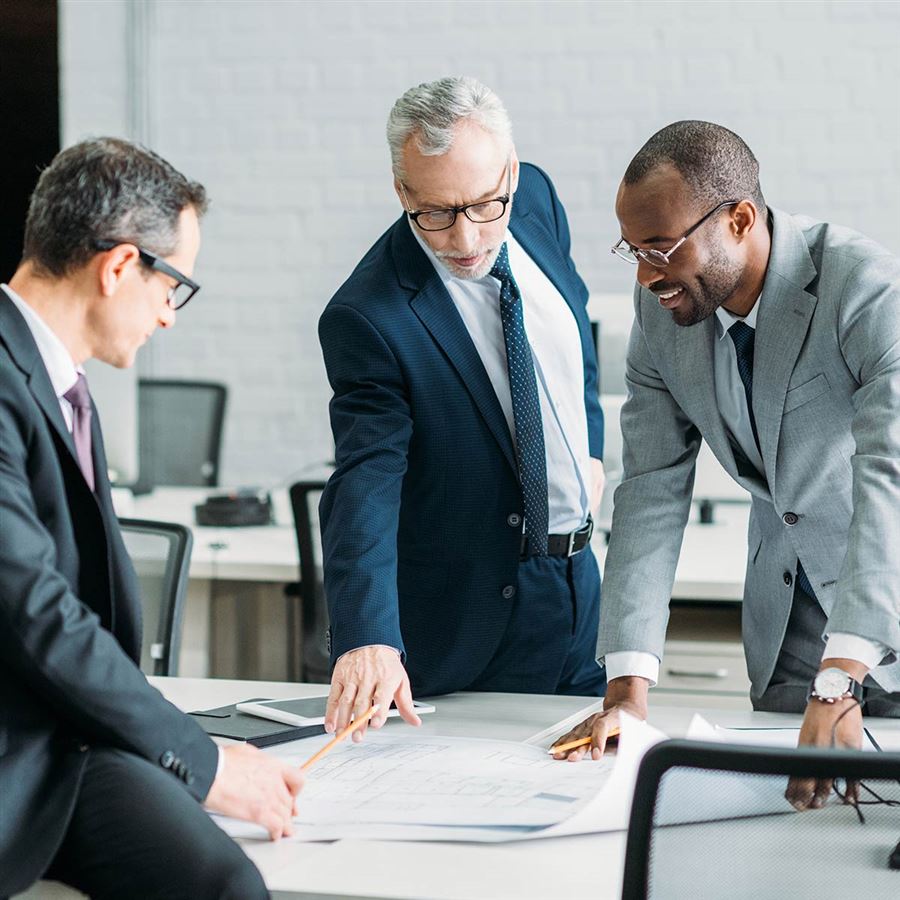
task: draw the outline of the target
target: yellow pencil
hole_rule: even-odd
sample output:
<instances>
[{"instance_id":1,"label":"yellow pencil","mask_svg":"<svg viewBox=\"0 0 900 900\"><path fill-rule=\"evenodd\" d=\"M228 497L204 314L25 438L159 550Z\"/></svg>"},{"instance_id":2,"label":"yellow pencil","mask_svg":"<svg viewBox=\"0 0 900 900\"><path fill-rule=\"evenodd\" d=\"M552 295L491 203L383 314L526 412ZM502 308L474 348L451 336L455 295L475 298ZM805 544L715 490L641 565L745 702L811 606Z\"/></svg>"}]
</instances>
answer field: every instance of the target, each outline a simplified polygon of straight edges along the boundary
<instances>
[{"instance_id":1,"label":"yellow pencil","mask_svg":"<svg viewBox=\"0 0 900 900\"><path fill-rule=\"evenodd\" d=\"M305 771L329 752L342 741L371 719L373 715L379 710L379 704L374 704L367 712L357 718L349 725L336 735L333 740L323 747L305 762L301 766L301 771Z\"/></svg>"},{"instance_id":2,"label":"yellow pencil","mask_svg":"<svg viewBox=\"0 0 900 900\"><path fill-rule=\"evenodd\" d=\"M582 746L589 745L592 739L591 737L587 737L576 740L557 746L552 746L547 750L548 754L553 755L565 752ZM619 734L619 728L614 728L606 737L613 737Z\"/></svg>"}]
</instances>

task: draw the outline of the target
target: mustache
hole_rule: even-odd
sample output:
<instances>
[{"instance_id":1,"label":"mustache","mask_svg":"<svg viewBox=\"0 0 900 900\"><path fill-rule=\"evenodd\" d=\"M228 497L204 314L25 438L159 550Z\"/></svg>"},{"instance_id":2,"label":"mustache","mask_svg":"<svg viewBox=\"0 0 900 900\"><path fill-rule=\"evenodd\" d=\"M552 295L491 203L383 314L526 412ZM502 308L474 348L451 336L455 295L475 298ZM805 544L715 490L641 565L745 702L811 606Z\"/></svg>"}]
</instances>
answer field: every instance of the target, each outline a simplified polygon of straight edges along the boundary
<instances>
[{"instance_id":1,"label":"mustache","mask_svg":"<svg viewBox=\"0 0 900 900\"><path fill-rule=\"evenodd\" d=\"M447 251L435 251L435 256L439 259L466 259L483 255L490 253L495 248L487 248L485 249L478 249L473 252Z\"/></svg>"}]
</instances>

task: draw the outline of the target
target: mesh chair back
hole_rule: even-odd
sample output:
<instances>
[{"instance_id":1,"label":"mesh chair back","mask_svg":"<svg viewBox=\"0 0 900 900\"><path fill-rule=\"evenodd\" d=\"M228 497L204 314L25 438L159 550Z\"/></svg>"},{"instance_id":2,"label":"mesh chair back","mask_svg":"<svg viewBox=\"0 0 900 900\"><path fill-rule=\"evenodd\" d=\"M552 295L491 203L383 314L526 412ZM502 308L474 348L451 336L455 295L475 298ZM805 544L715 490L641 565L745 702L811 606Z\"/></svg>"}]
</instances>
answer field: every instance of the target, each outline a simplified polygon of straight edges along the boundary
<instances>
[{"instance_id":1,"label":"mesh chair back","mask_svg":"<svg viewBox=\"0 0 900 900\"><path fill-rule=\"evenodd\" d=\"M149 488L162 485L181 486L218 486L221 442L228 388L223 384L211 382L147 379L139 379L140 486Z\"/></svg>"},{"instance_id":2,"label":"mesh chair back","mask_svg":"<svg viewBox=\"0 0 900 900\"><path fill-rule=\"evenodd\" d=\"M300 579L297 593L300 601L299 613L295 610L292 617L294 656L301 661L298 677L305 682L328 683L330 679L330 655L326 646L326 632L329 621L321 569L316 560L322 558L318 524L318 502L326 482L318 480L293 483L289 491L300 559Z\"/></svg>"},{"instance_id":3,"label":"mesh chair back","mask_svg":"<svg viewBox=\"0 0 900 900\"><path fill-rule=\"evenodd\" d=\"M791 898L900 897L900 872L888 869L888 859L900 836L900 753L812 749L780 749L667 740L648 751L639 770L627 840L622 900L677 900ZM859 806L847 804L834 791L823 809L795 811L784 796L789 776L834 778L838 792L846 796L846 781L860 781Z\"/></svg>"},{"instance_id":4,"label":"mesh chair back","mask_svg":"<svg viewBox=\"0 0 900 900\"><path fill-rule=\"evenodd\" d=\"M192 534L188 528L178 524L124 518L119 520L124 541L137 573L141 591L143 630L141 654L141 669L148 675L177 675L184 605L192 545Z\"/></svg>"}]
</instances>

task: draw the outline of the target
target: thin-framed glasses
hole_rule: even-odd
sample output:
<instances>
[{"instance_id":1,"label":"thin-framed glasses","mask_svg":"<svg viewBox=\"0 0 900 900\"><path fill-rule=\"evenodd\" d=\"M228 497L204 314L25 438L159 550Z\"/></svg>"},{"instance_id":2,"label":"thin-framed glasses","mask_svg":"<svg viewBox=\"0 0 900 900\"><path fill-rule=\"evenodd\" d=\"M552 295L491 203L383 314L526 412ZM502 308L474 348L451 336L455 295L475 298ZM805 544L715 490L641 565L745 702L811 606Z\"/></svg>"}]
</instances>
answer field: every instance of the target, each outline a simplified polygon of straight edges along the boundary
<instances>
[{"instance_id":1,"label":"thin-framed glasses","mask_svg":"<svg viewBox=\"0 0 900 900\"><path fill-rule=\"evenodd\" d=\"M622 238L610 249L612 253L632 264L636 264L642 260L657 268L665 268L669 265L672 254L699 228L714 215L724 208L736 205L742 201L733 199L721 203L708 212L685 232L669 250L665 251L635 247Z\"/></svg>"},{"instance_id":2,"label":"thin-framed glasses","mask_svg":"<svg viewBox=\"0 0 900 900\"><path fill-rule=\"evenodd\" d=\"M167 293L167 302L169 307L174 310L182 309L200 289L200 285L180 272L156 254L144 249L130 241L100 240L95 245L98 250L104 251L112 249L121 244L130 244L137 249L141 260L148 268L161 273L175 280L176 284L170 287Z\"/></svg>"},{"instance_id":3,"label":"thin-framed glasses","mask_svg":"<svg viewBox=\"0 0 900 900\"><path fill-rule=\"evenodd\" d=\"M507 167L506 191L503 196L462 206L428 210L413 211L410 206L405 186L400 182L408 217L423 231L438 231L445 230L453 226L458 214L462 213L472 222L480 224L498 220L504 215L511 198L510 192L511 184L511 160L507 159Z\"/></svg>"}]
</instances>

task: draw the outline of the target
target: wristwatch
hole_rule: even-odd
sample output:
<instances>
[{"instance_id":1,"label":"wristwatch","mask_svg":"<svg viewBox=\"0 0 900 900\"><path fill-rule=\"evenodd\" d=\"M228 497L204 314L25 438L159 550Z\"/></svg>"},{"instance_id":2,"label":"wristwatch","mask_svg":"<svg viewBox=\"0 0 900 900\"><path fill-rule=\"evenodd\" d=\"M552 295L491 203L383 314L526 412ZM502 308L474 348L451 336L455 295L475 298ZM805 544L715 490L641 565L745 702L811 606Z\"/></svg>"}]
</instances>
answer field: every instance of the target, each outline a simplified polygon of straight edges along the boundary
<instances>
[{"instance_id":1,"label":"wristwatch","mask_svg":"<svg viewBox=\"0 0 900 900\"><path fill-rule=\"evenodd\" d=\"M822 702L833 703L839 699L852 698L861 703L863 698L863 686L842 669L835 667L829 667L819 672L813 681L806 700L814 698Z\"/></svg>"}]
</instances>

